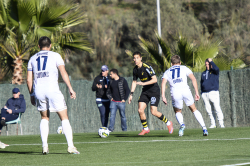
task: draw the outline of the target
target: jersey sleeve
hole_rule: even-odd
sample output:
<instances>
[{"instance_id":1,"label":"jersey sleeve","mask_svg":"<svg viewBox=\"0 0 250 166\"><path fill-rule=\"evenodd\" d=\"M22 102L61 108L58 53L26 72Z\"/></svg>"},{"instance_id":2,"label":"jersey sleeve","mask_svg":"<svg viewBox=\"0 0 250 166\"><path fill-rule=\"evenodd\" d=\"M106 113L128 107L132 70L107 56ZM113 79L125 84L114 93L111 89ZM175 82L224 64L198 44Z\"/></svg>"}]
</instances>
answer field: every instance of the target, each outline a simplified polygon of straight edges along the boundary
<instances>
[{"instance_id":1,"label":"jersey sleeve","mask_svg":"<svg viewBox=\"0 0 250 166\"><path fill-rule=\"evenodd\" d=\"M27 71L33 71L32 65L31 62L31 57L28 63Z\"/></svg>"},{"instance_id":2,"label":"jersey sleeve","mask_svg":"<svg viewBox=\"0 0 250 166\"><path fill-rule=\"evenodd\" d=\"M58 55L57 53L56 62L56 66L59 67L61 65L65 65L64 62L64 61L59 53Z\"/></svg>"},{"instance_id":3,"label":"jersey sleeve","mask_svg":"<svg viewBox=\"0 0 250 166\"><path fill-rule=\"evenodd\" d=\"M133 70L133 81L136 81L138 78L138 76L136 72L136 71L135 67Z\"/></svg>"},{"instance_id":4,"label":"jersey sleeve","mask_svg":"<svg viewBox=\"0 0 250 166\"><path fill-rule=\"evenodd\" d=\"M150 66L148 66L147 65L146 70L150 77L151 77L155 75L155 73L152 67Z\"/></svg>"},{"instance_id":5,"label":"jersey sleeve","mask_svg":"<svg viewBox=\"0 0 250 166\"><path fill-rule=\"evenodd\" d=\"M193 73L187 66L186 69L186 76L189 76L190 74L194 74Z\"/></svg>"}]
</instances>

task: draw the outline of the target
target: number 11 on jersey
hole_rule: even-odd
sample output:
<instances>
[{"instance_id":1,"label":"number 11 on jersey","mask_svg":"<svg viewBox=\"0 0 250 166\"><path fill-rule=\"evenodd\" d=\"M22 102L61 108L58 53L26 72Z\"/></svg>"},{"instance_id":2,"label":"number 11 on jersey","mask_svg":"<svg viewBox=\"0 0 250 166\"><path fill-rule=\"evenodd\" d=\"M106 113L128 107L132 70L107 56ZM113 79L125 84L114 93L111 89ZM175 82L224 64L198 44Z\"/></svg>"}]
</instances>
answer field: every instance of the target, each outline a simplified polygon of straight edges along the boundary
<instances>
[{"instance_id":1,"label":"number 11 on jersey","mask_svg":"<svg viewBox=\"0 0 250 166\"><path fill-rule=\"evenodd\" d=\"M180 68L179 67L177 68L172 69L169 71L172 71L172 79L175 79L175 72L177 69L177 78L180 77Z\"/></svg>"}]
</instances>

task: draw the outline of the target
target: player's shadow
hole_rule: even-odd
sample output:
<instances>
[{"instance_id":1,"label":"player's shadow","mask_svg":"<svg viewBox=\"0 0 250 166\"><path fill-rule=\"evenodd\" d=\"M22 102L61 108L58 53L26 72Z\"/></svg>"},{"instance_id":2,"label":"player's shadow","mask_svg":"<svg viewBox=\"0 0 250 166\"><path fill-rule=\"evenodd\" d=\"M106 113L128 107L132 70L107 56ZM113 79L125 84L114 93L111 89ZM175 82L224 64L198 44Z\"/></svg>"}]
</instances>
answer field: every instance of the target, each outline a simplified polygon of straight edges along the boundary
<instances>
[{"instance_id":1,"label":"player's shadow","mask_svg":"<svg viewBox=\"0 0 250 166\"><path fill-rule=\"evenodd\" d=\"M28 152L23 152L9 151L4 151L2 150L1 149L0 154L2 153L7 154L5 153L14 154L22 154L35 155L44 155L40 152L30 152L32 151ZM49 153L50 155L53 154L69 154L67 153Z\"/></svg>"},{"instance_id":2,"label":"player's shadow","mask_svg":"<svg viewBox=\"0 0 250 166\"><path fill-rule=\"evenodd\" d=\"M169 136L169 135L154 134L149 135L149 134L141 136L142 135L133 135L129 134L131 135L123 134L111 134L115 137L174 137L174 135Z\"/></svg>"}]
</instances>

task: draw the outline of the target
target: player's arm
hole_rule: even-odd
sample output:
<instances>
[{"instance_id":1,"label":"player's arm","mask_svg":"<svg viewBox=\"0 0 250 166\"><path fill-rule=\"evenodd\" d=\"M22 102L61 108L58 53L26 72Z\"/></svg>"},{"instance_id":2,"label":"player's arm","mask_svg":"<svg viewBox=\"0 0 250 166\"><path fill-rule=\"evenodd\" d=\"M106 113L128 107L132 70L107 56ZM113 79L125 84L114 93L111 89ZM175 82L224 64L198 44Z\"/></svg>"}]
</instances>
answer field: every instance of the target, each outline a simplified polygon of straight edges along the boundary
<instances>
[{"instance_id":1,"label":"player's arm","mask_svg":"<svg viewBox=\"0 0 250 166\"><path fill-rule=\"evenodd\" d=\"M162 99L165 105L167 105L167 101L165 96L165 92L167 80L168 79L162 78L161 89Z\"/></svg>"},{"instance_id":2,"label":"player's arm","mask_svg":"<svg viewBox=\"0 0 250 166\"><path fill-rule=\"evenodd\" d=\"M133 94L135 90L137 83L136 79L135 81L134 79L131 86L131 92L129 98L128 104L130 104L132 100Z\"/></svg>"},{"instance_id":3,"label":"player's arm","mask_svg":"<svg viewBox=\"0 0 250 166\"><path fill-rule=\"evenodd\" d=\"M65 66L64 65L60 65L59 67L58 65L58 68L64 81L67 86L69 90L69 92L71 96L71 98L75 99L76 98L76 94L73 89L70 82L69 77L65 69Z\"/></svg>"},{"instance_id":4,"label":"player's arm","mask_svg":"<svg viewBox=\"0 0 250 166\"><path fill-rule=\"evenodd\" d=\"M198 87L196 79L193 74L194 73L189 74L188 76L191 80L194 88L195 90L195 99L197 102L200 98L198 90Z\"/></svg>"},{"instance_id":5,"label":"player's arm","mask_svg":"<svg viewBox=\"0 0 250 166\"><path fill-rule=\"evenodd\" d=\"M33 71L27 71L27 86L30 94L30 98L31 104L35 106L35 99L33 91Z\"/></svg>"}]
</instances>

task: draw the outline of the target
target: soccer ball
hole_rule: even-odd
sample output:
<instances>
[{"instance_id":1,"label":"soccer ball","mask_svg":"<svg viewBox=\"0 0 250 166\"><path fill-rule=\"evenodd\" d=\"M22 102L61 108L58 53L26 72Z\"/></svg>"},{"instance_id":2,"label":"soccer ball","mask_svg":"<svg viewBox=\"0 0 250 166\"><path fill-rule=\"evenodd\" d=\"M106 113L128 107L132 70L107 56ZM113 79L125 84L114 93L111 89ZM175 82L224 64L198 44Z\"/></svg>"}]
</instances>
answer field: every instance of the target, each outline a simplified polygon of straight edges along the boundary
<instances>
[{"instance_id":1,"label":"soccer ball","mask_svg":"<svg viewBox=\"0 0 250 166\"><path fill-rule=\"evenodd\" d=\"M63 131L62 126L59 126L57 130L57 134L64 134Z\"/></svg>"},{"instance_id":2,"label":"soccer ball","mask_svg":"<svg viewBox=\"0 0 250 166\"><path fill-rule=\"evenodd\" d=\"M107 138L109 136L109 132L108 128L104 127L100 127L102 128L99 128L98 133L101 138Z\"/></svg>"}]
</instances>

